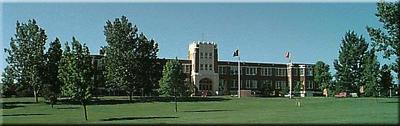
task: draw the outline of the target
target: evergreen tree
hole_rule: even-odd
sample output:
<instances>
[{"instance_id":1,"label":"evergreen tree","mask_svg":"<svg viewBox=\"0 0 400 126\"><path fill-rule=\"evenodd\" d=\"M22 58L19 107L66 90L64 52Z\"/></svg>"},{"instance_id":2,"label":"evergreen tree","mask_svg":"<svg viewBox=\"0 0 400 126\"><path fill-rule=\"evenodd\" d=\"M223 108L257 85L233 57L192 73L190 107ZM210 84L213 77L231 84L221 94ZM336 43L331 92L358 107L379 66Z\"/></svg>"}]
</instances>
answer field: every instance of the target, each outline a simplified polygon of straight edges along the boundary
<instances>
[{"instance_id":1,"label":"evergreen tree","mask_svg":"<svg viewBox=\"0 0 400 126\"><path fill-rule=\"evenodd\" d=\"M93 84L92 80L93 74L92 61L88 47L85 44L83 45L73 37L72 44L71 42L72 48L71 50L67 43L66 48L63 55L61 60L61 64L59 69L60 73L59 76L60 80L64 83L63 88L63 95L69 96L82 104L84 111L84 116L87 121L87 111L86 106L89 101L91 97L91 89Z\"/></svg>"},{"instance_id":2,"label":"evergreen tree","mask_svg":"<svg viewBox=\"0 0 400 126\"><path fill-rule=\"evenodd\" d=\"M382 1L377 3L377 11L376 15L379 19L380 22L383 23L383 29L387 30L383 31L379 28L377 28L367 27L367 31L368 31L372 41L373 41L373 45L377 51L383 51L384 53L384 58L388 58L389 59L392 57L396 59L394 64L391 65L393 70L397 73L397 79L399 84L400 82L400 57L399 59L400 53L400 1L392 2L386 2Z\"/></svg>"},{"instance_id":3,"label":"evergreen tree","mask_svg":"<svg viewBox=\"0 0 400 126\"><path fill-rule=\"evenodd\" d=\"M378 82L379 74L379 66L380 66L377 60L374 49L370 51L368 51L366 56L365 57L363 65L364 65L363 74L363 79L365 82L365 88L364 92L365 96L378 96L379 88Z\"/></svg>"},{"instance_id":4,"label":"evergreen tree","mask_svg":"<svg viewBox=\"0 0 400 126\"><path fill-rule=\"evenodd\" d=\"M177 58L174 60L169 60L165 65L163 70L162 77L159 82L160 86L159 93L160 91L160 94L168 96L174 96L174 94L182 96L188 96L189 94L189 89L187 84L186 86L184 82L185 76L186 75L184 75L181 63L179 62Z\"/></svg>"},{"instance_id":5,"label":"evergreen tree","mask_svg":"<svg viewBox=\"0 0 400 126\"><path fill-rule=\"evenodd\" d=\"M380 82L379 82L381 87L382 87L381 91L384 96L388 96L389 94L390 86L391 88L393 84L392 81L393 79L391 74L391 70L390 70L388 65L384 64L386 65L383 65L380 71Z\"/></svg>"},{"instance_id":6,"label":"evergreen tree","mask_svg":"<svg viewBox=\"0 0 400 126\"><path fill-rule=\"evenodd\" d=\"M338 59L335 59L334 64L334 66L337 72L336 73L336 80L337 82L335 86L336 86L337 91L343 91L358 92L361 85L363 85L362 75L363 69L362 67L363 59L364 58L368 48L368 44L366 43L364 38L362 36L358 37L357 34L352 31L353 32L347 32L345 36L342 40L342 43L339 51L339 55Z\"/></svg>"},{"instance_id":7,"label":"evergreen tree","mask_svg":"<svg viewBox=\"0 0 400 126\"><path fill-rule=\"evenodd\" d=\"M56 38L55 41L51 42L47 53L46 54L46 75L45 80L43 93L44 97L50 101L52 108L53 106L57 100L57 98L61 92L61 82L57 76L58 76L59 63L61 59L62 55L62 51L60 42L58 38Z\"/></svg>"},{"instance_id":8,"label":"evergreen tree","mask_svg":"<svg viewBox=\"0 0 400 126\"><path fill-rule=\"evenodd\" d=\"M321 61L317 61L315 65L313 67L313 80L315 83L315 84L319 85L320 90L322 90L330 88L330 84L332 79L332 77L329 71L329 65L328 65Z\"/></svg>"},{"instance_id":9,"label":"evergreen tree","mask_svg":"<svg viewBox=\"0 0 400 126\"><path fill-rule=\"evenodd\" d=\"M30 87L32 90L35 98L35 102L38 102L38 94L42 86L44 78L45 69L44 62L45 64L44 53L45 45L47 38L45 31L37 25L35 20L29 20L28 23L22 23L22 24L17 21L16 28L16 32L15 36L11 38L11 44L10 42L11 49L7 51L11 54L8 59L13 59L10 65L16 72L16 77L19 84L26 85L20 87Z\"/></svg>"}]
</instances>

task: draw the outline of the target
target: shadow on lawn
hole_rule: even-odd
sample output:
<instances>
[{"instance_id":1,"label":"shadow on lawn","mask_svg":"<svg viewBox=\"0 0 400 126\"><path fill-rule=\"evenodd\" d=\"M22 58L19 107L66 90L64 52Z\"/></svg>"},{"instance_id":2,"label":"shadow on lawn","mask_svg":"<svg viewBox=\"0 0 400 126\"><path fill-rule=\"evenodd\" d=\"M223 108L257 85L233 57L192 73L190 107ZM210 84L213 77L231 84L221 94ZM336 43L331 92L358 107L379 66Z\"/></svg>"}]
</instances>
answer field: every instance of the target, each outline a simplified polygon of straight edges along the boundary
<instances>
[{"instance_id":1,"label":"shadow on lawn","mask_svg":"<svg viewBox=\"0 0 400 126\"><path fill-rule=\"evenodd\" d=\"M102 119L99 121L112 121L127 120L132 120L147 119L157 119L172 118L179 118L177 117L168 117L170 116L165 117L151 116L149 117L126 117L112 118Z\"/></svg>"},{"instance_id":2,"label":"shadow on lawn","mask_svg":"<svg viewBox=\"0 0 400 126\"><path fill-rule=\"evenodd\" d=\"M229 111L233 111L231 110L223 110L215 109L213 110L192 110L182 111L185 112L216 112Z\"/></svg>"},{"instance_id":3,"label":"shadow on lawn","mask_svg":"<svg viewBox=\"0 0 400 126\"><path fill-rule=\"evenodd\" d=\"M81 107L59 107L61 108L56 108L59 109L79 109Z\"/></svg>"},{"instance_id":4,"label":"shadow on lawn","mask_svg":"<svg viewBox=\"0 0 400 126\"><path fill-rule=\"evenodd\" d=\"M137 97L136 99L135 97L131 103L128 99L104 99L94 100L90 101L89 105L109 105L122 104L137 103L156 102L174 102L174 98L172 97ZM223 101L230 100L232 99L223 98L219 98L213 97L215 98L209 97L180 97L182 98L177 98L177 101L180 102L200 102L219 101ZM62 104L67 104L80 105L81 103L76 101L68 100L60 100L58 101Z\"/></svg>"},{"instance_id":5,"label":"shadow on lawn","mask_svg":"<svg viewBox=\"0 0 400 126\"><path fill-rule=\"evenodd\" d=\"M4 116L26 116L39 115L51 115L49 114L37 114L33 113L30 113L26 114L13 114L1 115Z\"/></svg>"},{"instance_id":6,"label":"shadow on lawn","mask_svg":"<svg viewBox=\"0 0 400 126\"><path fill-rule=\"evenodd\" d=\"M382 103L395 103L399 104L400 102L400 101L390 101L388 102L379 102Z\"/></svg>"},{"instance_id":7,"label":"shadow on lawn","mask_svg":"<svg viewBox=\"0 0 400 126\"><path fill-rule=\"evenodd\" d=\"M21 105L16 105L12 104L10 105L4 104L3 103L1 108L4 109L10 109L22 107L26 107Z\"/></svg>"}]
</instances>

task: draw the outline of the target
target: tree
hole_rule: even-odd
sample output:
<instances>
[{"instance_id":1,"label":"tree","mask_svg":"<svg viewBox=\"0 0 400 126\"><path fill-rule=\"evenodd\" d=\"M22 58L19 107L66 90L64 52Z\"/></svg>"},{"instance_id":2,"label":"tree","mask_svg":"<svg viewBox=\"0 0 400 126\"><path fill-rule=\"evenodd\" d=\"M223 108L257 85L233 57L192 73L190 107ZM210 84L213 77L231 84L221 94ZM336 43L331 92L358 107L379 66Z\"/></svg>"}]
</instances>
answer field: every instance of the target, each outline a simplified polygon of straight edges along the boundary
<instances>
[{"instance_id":1,"label":"tree","mask_svg":"<svg viewBox=\"0 0 400 126\"><path fill-rule=\"evenodd\" d=\"M363 79L365 82L365 91L364 95L367 96L378 96L379 88L378 82L379 74L379 69L380 65L375 54L375 51L373 50L369 50L371 51L368 51L363 62L364 68L362 74L363 72Z\"/></svg>"},{"instance_id":2,"label":"tree","mask_svg":"<svg viewBox=\"0 0 400 126\"><path fill-rule=\"evenodd\" d=\"M11 44L10 42L11 49L6 51L10 54L8 58L11 62L9 64L11 63L10 67L16 71L16 76L18 84L28 85L32 90L35 98L35 102L38 102L38 94L42 86L42 81L44 77L44 51L45 47L44 46L46 42L47 38L46 33L45 35L45 30L41 28L37 25L35 20L29 20L28 23L22 23L22 24L17 21L16 28L16 32L15 36L11 38Z\"/></svg>"},{"instance_id":3,"label":"tree","mask_svg":"<svg viewBox=\"0 0 400 126\"><path fill-rule=\"evenodd\" d=\"M165 64L162 75L162 78L159 80L160 88L159 90L160 94L168 96L174 96L176 92L176 95L184 96L188 96L189 95L188 90L188 85L185 85L184 83L185 75L184 75L181 63L179 62L177 58L174 60L170 60Z\"/></svg>"},{"instance_id":4,"label":"tree","mask_svg":"<svg viewBox=\"0 0 400 126\"><path fill-rule=\"evenodd\" d=\"M157 64L157 60L158 44L153 40L148 40L143 33L139 34L137 33L138 31L137 27L130 23L126 17L122 16L121 18L117 18L114 22L107 21L106 24L104 33L106 37L106 41L109 45L105 47L105 54L106 54L104 62L105 62L106 70L105 77L106 75L106 83L107 87L113 87L118 89L124 89L128 93L130 101L132 101L132 97L134 92L142 92L142 94L151 92L154 89L158 87L157 84L160 76L159 69L160 71L159 64Z\"/></svg>"},{"instance_id":5,"label":"tree","mask_svg":"<svg viewBox=\"0 0 400 126\"><path fill-rule=\"evenodd\" d=\"M105 74L106 78L106 87L112 87L121 89L125 89L128 93L130 102L132 101L132 97L137 85L136 76L140 72L136 69L137 61L134 54L135 50L135 46L137 45L137 33L138 29L130 23L126 17L122 16L121 18L116 18L114 22L107 21L106 24L104 34L106 37L106 41L108 45L105 48L105 66L106 70Z\"/></svg>"},{"instance_id":6,"label":"tree","mask_svg":"<svg viewBox=\"0 0 400 126\"><path fill-rule=\"evenodd\" d=\"M2 80L1 78L2 84L2 90L1 88L2 92L1 91L2 95L7 96L7 97L12 95L16 95L17 84L16 86L15 81L15 72L11 67L7 66L4 70L4 72L2 74Z\"/></svg>"},{"instance_id":7,"label":"tree","mask_svg":"<svg viewBox=\"0 0 400 126\"><path fill-rule=\"evenodd\" d=\"M51 42L47 53L46 54L46 73L45 71L46 77L45 75L44 89L42 94L44 95L45 99L48 99L50 102L53 109L53 106L57 100L58 95L61 93L61 82L58 77L59 64L62 56L62 51L60 42L58 38L56 38L55 41Z\"/></svg>"},{"instance_id":8,"label":"tree","mask_svg":"<svg viewBox=\"0 0 400 126\"><path fill-rule=\"evenodd\" d=\"M93 84L92 80L93 74L93 70L91 62L91 58L90 53L88 48L85 44L81 46L80 42L73 37L71 45L73 46L71 50L67 42L66 47L61 60L61 64L59 69L60 73L59 76L60 80L64 83L63 88L63 94L70 97L75 100L80 102L83 107L85 119L87 120L87 111L86 106L89 101L91 97L91 89Z\"/></svg>"},{"instance_id":9,"label":"tree","mask_svg":"<svg viewBox=\"0 0 400 126\"><path fill-rule=\"evenodd\" d=\"M141 33L138 38L137 45L135 51L135 58L137 61L136 70L142 74L137 74L138 85L137 87L142 90L142 95L147 94L152 93L152 90L158 88L158 82L161 76L162 67L160 70L161 65L157 64L157 60L158 44L153 40L148 40L143 33Z\"/></svg>"},{"instance_id":10,"label":"tree","mask_svg":"<svg viewBox=\"0 0 400 126\"><path fill-rule=\"evenodd\" d=\"M314 80L313 78L314 83L319 85L319 89L322 90L330 88L330 84L332 79L332 77L329 71L329 65L326 64L322 61L317 61L315 65L313 67L313 74Z\"/></svg>"},{"instance_id":11,"label":"tree","mask_svg":"<svg viewBox=\"0 0 400 126\"><path fill-rule=\"evenodd\" d=\"M383 65L380 71L380 85L382 88L381 93L382 91L383 95L388 96L389 94L390 86L391 88L393 84L392 81L393 79L391 74L391 70L390 70L388 65L384 64L386 65Z\"/></svg>"},{"instance_id":12,"label":"tree","mask_svg":"<svg viewBox=\"0 0 400 126\"><path fill-rule=\"evenodd\" d=\"M397 73L397 79L399 84L400 82L400 57L399 59L400 53L400 1L394 2L383 2L383 1L377 3L377 13L375 14L379 19L380 22L383 23L383 27L384 31L379 28L377 28L367 27L367 30L373 42L373 45L377 51L381 51L384 52L384 58L390 59L390 57L394 56L396 60L395 59L395 63L391 65L392 69Z\"/></svg>"},{"instance_id":13,"label":"tree","mask_svg":"<svg viewBox=\"0 0 400 126\"><path fill-rule=\"evenodd\" d=\"M334 66L337 72L336 73L336 82L337 80L336 87L337 91L343 91L358 92L359 87L364 83L362 79L362 74L363 70L362 66L363 62L363 58L364 58L368 48L368 44L366 43L364 38L362 36L358 37L358 35L352 31L348 31L342 41L342 43L339 51L339 55L338 59L335 59L334 64Z\"/></svg>"}]
</instances>

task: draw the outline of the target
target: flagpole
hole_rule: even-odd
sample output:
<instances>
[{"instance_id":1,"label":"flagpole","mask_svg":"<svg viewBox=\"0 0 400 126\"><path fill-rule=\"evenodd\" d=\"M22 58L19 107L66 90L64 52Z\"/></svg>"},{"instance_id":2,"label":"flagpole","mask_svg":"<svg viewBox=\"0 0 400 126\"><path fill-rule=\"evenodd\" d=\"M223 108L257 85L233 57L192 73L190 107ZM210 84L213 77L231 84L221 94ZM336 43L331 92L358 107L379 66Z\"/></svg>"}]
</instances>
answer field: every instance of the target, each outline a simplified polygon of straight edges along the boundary
<instances>
[{"instance_id":1,"label":"flagpole","mask_svg":"<svg viewBox=\"0 0 400 126\"><path fill-rule=\"evenodd\" d=\"M290 77L291 80L289 81L290 83L290 89L289 93L290 97L288 98L292 99L292 61L292 57L289 52L289 61L290 65L289 63L290 66L289 67L291 71L290 73L291 75L290 74L291 78Z\"/></svg>"},{"instance_id":2,"label":"flagpole","mask_svg":"<svg viewBox=\"0 0 400 126\"><path fill-rule=\"evenodd\" d=\"M240 56L238 52L238 98L240 98L240 82L241 84L240 77Z\"/></svg>"}]
</instances>

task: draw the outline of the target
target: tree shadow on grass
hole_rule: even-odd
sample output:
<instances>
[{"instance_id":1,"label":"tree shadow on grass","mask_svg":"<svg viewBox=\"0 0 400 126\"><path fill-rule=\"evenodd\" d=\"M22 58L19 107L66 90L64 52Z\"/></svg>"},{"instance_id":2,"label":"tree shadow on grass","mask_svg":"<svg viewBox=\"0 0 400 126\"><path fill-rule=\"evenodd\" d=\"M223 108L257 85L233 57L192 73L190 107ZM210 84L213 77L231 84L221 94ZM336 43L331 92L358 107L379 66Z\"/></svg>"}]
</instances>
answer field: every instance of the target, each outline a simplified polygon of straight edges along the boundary
<instances>
[{"instance_id":1,"label":"tree shadow on grass","mask_svg":"<svg viewBox=\"0 0 400 126\"><path fill-rule=\"evenodd\" d=\"M400 102L400 101L390 101L388 102L379 102L382 103L395 103L399 104Z\"/></svg>"},{"instance_id":2,"label":"tree shadow on grass","mask_svg":"<svg viewBox=\"0 0 400 126\"><path fill-rule=\"evenodd\" d=\"M214 109L210 110L192 110L182 111L185 112L218 112L229 111L233 111L231 110L221 110L217 109Z\"/></svg>"},{"instance_id":3,"label":"tree shadow on grass","mask_svg":"<svg viewBox=\"0 0 400 126\"><path fill-rule=\"evenodd\" d=\"M24 107L26 106L18 105L10 104L12 105L5 104L0 105L2 106L1 109L10 109L17 108Z\"/></svg>"},{"instance_id":4,"label":"tree shadow on grass","mask_svg":"<svg viewBox=\"0 0 400 126\"><path fill-rule=\"evenodd\" d=\"M81 107L58 107L60 108L55 108L58 109L79 109Z\"/></svg>"},{"instance_id":5,"label":"tree shadow on grass","mask_svg":"<svg viewBox=\"0 0 400 126\"><path fill-rule=\"evenodd\" d=\"M26 114L11 114L1 115L4 116L27 116L40 115L51 115L49 114L43 114L33 113L30 113Z\"/></svg>"},{"instance_id":6,"label":"tree shadow on grass","mask_svg":"<svg viewBox=\"0 0 400 126\"><path fill-rule=\"evenodd\" d=\"M150 116L148 117L124 117L112 118L102 119L99 121L112 121L127 120L133 120L148 119L164 119L173 118L177 118L179 117L174 117L168 116L164 117L154 116Z\"/></svg>"},{"instance_id":7,"label":"tree shadow on grass","mask_svg":"<svg viewBox=\"0 0 400 126\"><path fill-rule=\"evenodd\" d=\"M2 102L2 104L36 104L36 102L21 102L15 101L17 102Z\"/></svg>"},{"instance_id":8,"label":"tree shadow on grass","mask_svg":"<svg viewBox=\"0 0 400 126\"><path fill-rule=\"evenodd\" d=\"M127 99L107 99L93 100L88 103L88 105L112 105L121 104L138 103L157 102L175 102L174 97L137 97L133 99L132 102ZM227 98L211 97L179 97L181 98L177 98L177 102L204 102L221 101L232 100ZM59 100L59 103L63 104L80 105L81 103L77 101L69 100Z\"/></svg>"}]
</instances>

